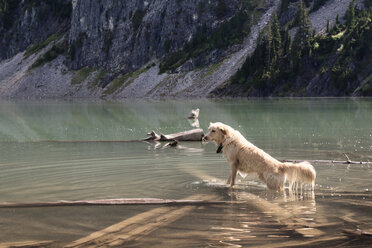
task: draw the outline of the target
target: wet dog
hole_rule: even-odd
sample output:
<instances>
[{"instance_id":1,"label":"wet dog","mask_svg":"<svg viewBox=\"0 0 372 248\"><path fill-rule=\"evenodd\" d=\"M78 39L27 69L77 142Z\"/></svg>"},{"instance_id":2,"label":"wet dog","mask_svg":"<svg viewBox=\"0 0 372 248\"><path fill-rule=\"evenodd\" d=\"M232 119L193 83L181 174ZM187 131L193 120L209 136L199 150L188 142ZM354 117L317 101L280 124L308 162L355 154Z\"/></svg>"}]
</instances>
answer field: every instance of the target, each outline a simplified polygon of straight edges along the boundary
<instances>
[{"instance_id":1,"label":"wet dog","mask_svg":"<svg viewBox=\"0 0 372 248\"><path fill-rule=\"evenodd\" d=\"M227 182L232 187L235 183L236 175L238 171L244 174L253 173L257 173L259 179L266 183L267 187L274 190L283 190L286 181L288 181L290 191L296 183L302 185L303 183L310 184L312 191L314 188L316 173L314 167L308 162L295 163L281 162L277 160L245 139L241 133L227 125L220 122L215 123L210 123L207 135L202 139L205 141L214 141L218 147L217 153L222 152L226 158L231 167L231 172Z\"/></svg>"}]
</instances>

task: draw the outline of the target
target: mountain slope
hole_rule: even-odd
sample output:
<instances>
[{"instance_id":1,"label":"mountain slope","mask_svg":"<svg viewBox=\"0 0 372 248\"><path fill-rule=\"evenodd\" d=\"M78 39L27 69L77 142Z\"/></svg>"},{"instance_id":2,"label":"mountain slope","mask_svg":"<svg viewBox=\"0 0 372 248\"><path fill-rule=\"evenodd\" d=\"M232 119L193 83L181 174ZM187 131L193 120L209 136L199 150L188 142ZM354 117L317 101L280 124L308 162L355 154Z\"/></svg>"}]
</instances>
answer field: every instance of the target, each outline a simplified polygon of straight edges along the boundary
<instances>
[{"instance_id":1,"label":"mountain slope","mask_svg":"<svg viewBox=\"0 0 372 248\"><path fill-rule=\"evenodd\" d=\"M283 2L271 0L255 0L213 1L201 0L153 1L72 0L58 0L64 6L71 5L70 12L54 18L47 16L45 24L38 20L34 26L44 30L46 26L50 26L47 32L38 32L31 28L29 37L35 37L24 43L13 42L0 44L3 49L10 47L8 54L0 59L0 96L23 98L73 97L118 99L122 98L197 97L234 95L242 89L239 85L227 84L256 48L256 44L261 32L265 29L276 11L280 11ZM53 1L46 0L38 1L34 0L22 1L15 0L16 4L7 18L13 18L13 26L6 26L1 17L2 9L0 5L0 30L7 30L2 37L8 36L12 32L21 32L21 24L31 13L44 13L45 9L53 9ZM337 4L336 0L328 0L323 7L310 14L310 19L317 32L324 32L329 18L332 23L335 14L343 15L349 4ZM296 3L291 3L283 16L290 18L295 13ZM318 94L323 90L316 87L308 91Z\"/></svg>"}]
</instances>

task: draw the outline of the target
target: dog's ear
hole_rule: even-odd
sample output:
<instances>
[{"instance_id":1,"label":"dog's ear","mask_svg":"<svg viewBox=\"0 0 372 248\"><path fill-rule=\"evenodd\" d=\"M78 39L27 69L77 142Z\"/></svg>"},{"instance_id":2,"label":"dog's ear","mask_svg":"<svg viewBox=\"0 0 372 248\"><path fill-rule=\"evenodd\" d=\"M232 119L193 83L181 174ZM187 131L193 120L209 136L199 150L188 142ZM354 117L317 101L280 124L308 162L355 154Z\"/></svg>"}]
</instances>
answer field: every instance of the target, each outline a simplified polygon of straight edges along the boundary
<instances>
[{"instance_id":1,"label":"dog's ear","mask_svg":"<svg viewBox=\"0 0 372 248\"><path fill-rule=\"evenodd\" d=\"M224 127L219 127L219 129L224 136L226 136L227 132L228 132L226 128Z\"/></svg>"}]
</instances>

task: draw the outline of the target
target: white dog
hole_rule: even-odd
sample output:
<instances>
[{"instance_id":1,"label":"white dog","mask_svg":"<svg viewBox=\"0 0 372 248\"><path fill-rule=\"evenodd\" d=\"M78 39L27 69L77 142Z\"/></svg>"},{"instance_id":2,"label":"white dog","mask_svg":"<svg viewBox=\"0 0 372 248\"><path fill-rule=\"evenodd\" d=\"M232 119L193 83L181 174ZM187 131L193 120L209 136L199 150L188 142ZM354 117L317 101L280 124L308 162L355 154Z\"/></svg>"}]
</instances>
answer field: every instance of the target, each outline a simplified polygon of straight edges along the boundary
<instances>
[{"instance_id":1,"label":"white dog","mask_svg":"<svg viewBox=\"0 0 372 248\"><path fill-rule=\"evenodd\" d=\"M307 162L295 163L283 163L277 160L262 150L252 144L243 137L240 132L220 122L216 123L210 123L208 134L202 139L205 141L214 141L218 147L217 153L222 152L226 158L231 167L231 173L227 182L232 187L235 183L236 175L238 171L242 173L250 173L254 172L258 174L259 179L265 182L269 189L278 190L282 190L287 179L289 183L289 189L292 190L294 183L307 183L311 185L311 189L314 190L314 186L316 175L315 170L311 164Z\"/></svg>"}]
</instances>

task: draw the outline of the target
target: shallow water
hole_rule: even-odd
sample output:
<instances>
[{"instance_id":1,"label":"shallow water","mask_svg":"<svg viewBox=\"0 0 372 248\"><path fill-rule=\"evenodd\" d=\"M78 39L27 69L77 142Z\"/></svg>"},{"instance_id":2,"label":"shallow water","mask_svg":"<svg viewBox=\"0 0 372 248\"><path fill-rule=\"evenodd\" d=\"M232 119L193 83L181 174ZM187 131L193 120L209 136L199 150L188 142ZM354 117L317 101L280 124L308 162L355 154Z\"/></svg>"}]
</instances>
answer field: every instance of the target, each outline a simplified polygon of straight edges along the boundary
<instances>
[{"instance_id":1,"label":"shallow water","mask_svg":"<svg viewBox=\"0 0 372 248\"><path fill-rule=\"evenodd\" d=\"M313 163L318 175L314 195L308 193L292 195L268 191L254 174L244 179L238 176L238 186L234 189L226 188L224 184L230 170L221 154L215 154L215 145L198 142L181 142L179 148L166 148L164 143L122 142L146 137L147 132L153 130L159 133L172 133L192 128L186 117L191 109L197 107L201 109L199 121L201 128L206 130L210 122L221 121L241 131L244 136L253 143L279 159L322 160L345 160L344 152L354 161L372 161L372 99L273 99L268 100L222 100L105 102L97 101L72 102L64 101L0 101L0 202L29 202L70 200L146 197L181 199L197 195L227 202L220 204L200 206L182 214L175 220L167 222L137 239L125 243L125 247L224 247L314 245L327 247L335 245L350 246L371 245L371 239L346 238L342 231L346 229L372 231L371 177L372 173L371 165L359 164L348 165L327 163ZM59 247L111 225L160 206L80 206L75 207L23 208L0 208L0 242L14 242L32 240L53 240L52 247ZM171 207L169 211L179 208Z\"/></svg>"}]
</instances>

